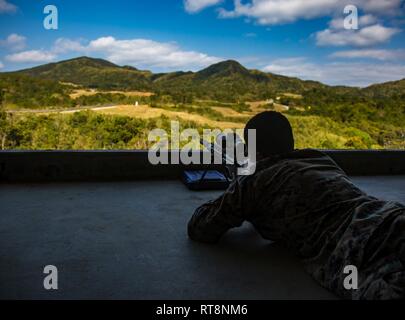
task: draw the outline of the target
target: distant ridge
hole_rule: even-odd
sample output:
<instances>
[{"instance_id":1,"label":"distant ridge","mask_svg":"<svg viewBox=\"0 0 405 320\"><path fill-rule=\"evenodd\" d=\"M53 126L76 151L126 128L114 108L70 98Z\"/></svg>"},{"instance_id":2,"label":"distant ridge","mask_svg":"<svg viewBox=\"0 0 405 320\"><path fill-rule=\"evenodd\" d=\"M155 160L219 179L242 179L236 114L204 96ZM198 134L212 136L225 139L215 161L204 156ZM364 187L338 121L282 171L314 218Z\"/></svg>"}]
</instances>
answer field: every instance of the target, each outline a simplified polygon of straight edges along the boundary
<instances>
[{"instance_id":1,"label":"distant ridge","mask_svg":"<svg viewBox=\"0 0 405 320\"><path fill-rule=\"evenodd\" d=\"M198 77L225 76L229 76L233 74L243 74L247 75L249 74L249 70L247 69L238 62L234 60L228 60L220 62L219 62L197 72Z\"/></svg>"},{"instance_id":2,"label":"distant ridge","mask_svg":"<svg viewBox=\"0 0 405 320\"><path fill-rule=\"evenodd\" d=\"M73 83L92 88L107 89L127 89L138 88L141 90L150 88L149 78L151 73L147 71L141 71L133 67L127 66L119 66L106 60L83 56L81 57L43 65L28 69L18 71L14 73L28 75L36 78Z\"/></svg>"},{"instance_id":3,"label":"distant ridge","mask_svg":"<svg viewBox=\"0 0 405 320\"><path fill-rule=\"evenodd\" d=\"M370 86L362 90L366 93L373 96L386 96L390 97L394 96L401 95L401 98L405 100L405 79L402 79L402 80L386 82L387 83L375 84Z\"/></svg>"},{"instance_id":4,"label":"distant ridge","mask_svg":"<svg viewBox=\"0 0 405 320\"><path fill-rule=\"evenodd\" d=\"M149 71L140 70L131 66L120 66L103 59L82 56L75 58L56 62L18 71L7 73L24 75L38 79L72 83L86 87L107 90L145 90L170 94L190 94L197 98L233 101L263 99L278 92L304 93L309 90L324 90L341 94L346 92L354 94L360 91L369 96L392 96L405 94L405 79L386 83L373 85L363 89L341 86L330 86L314 81L305 81L297 78L284 76L260 71L247 69L237 61L233 60L220 61L197 72L185 72L153 73Z\"/></svg>"}]
</instances>

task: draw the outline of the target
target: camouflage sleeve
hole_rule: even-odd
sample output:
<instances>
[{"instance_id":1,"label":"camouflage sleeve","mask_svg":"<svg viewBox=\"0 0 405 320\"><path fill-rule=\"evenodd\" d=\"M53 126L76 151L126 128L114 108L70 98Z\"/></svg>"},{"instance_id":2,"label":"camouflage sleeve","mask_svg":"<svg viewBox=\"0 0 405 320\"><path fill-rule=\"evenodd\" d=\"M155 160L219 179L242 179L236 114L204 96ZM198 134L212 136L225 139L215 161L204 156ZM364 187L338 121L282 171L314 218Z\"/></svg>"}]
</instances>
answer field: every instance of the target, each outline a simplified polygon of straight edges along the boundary
<instances>
[{"instance_id":1,"label":"camouflage sleeve","mask_svg":"<svg viewBox=\"0 0 405 320\"><path fill-rule=\"evenodd\" d=\"M224 233L229 229L234 227L238 227L244 222L243 201L243 197L245 196L242 192L242 188L239 180L236 180L222 196L213 201L208 202L197 208L188 224L188 234L191 239L197 241L209 243L216 243Z\"/></svg>"}]
</instances>

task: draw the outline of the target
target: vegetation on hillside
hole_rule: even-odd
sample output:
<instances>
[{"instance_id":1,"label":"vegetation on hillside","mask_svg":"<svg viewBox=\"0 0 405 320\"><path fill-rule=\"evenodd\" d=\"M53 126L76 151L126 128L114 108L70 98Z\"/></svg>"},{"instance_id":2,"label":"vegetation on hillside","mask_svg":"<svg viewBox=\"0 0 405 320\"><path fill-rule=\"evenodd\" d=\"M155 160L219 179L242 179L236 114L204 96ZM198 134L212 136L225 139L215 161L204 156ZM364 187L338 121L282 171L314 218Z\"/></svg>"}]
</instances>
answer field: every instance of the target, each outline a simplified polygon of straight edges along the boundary
<instances>
[{"instance_id":1,"label":"vegetation on hillside","mask_svg":"<svg viewBox=\"0 0 405 320\"><path fill-rule=\"evenodd\" d=\"M0 74L0 90L2 97L2 103L7 105L9 108L18 107L35 109L46 106L54 106L67 107L72 106L72 102L69 96L70 88L69 86L63 85L58 82L30 77L25 75L15 74Z\"/></svg>"},{"instance_id":2,"label":"vegetation on hillside","mask_svg":"<svg viewBox=\"0 0 405 320\"><path fill-rule=\"evenodd\" d=\"M405 148L405 79L371 86L363 89L348 87L332 87L311 81L306 81L247 69L235 61L220 62L198 72L179 72L156 74L130 67L121 67L104 60L83 57L10 73L0 73L0 103L5 110L74 108L86 106L106 106L116 104L146 104L154 108L200 115L208 119L221 122L244 123L253 112L247 101L263 101L262 109L275 109L277 105L289 110L285 112L293 124L298 147L331 148ZM154 127L168 125L167 119L163 118L148 120L112 115L103 115L90 112L78 112L74 114L26 115L9 114L3 111L0 114L0 141L2 149L90 149L141 148L146 147L146 133ZM151 90L155 95L139 96L125 93L130 90ZM71 95L76 89L98 88L89 94ZM217 111L221 107L233 110L237 116ZM189 123L183 119L181 124L201 128L201 124ZM121 92L107 92L102 90L118 90Z\"/></svg>"},{"instance_id":3,"label":"vegetation on hillside","mask_svg":"<svg viewBox=\"0 0 405 320\"><path fill-rule=\"evenodd\" d=\"M101 92L90 95L82 95L71 99L70 94L76 89L71 85L50 80L40 79L21 74L9 73L4 73L0 75L0 91L2 94L2 103L9 109L17 109L21 108L32 109L63 108L72 108L82 106L98 106L112 104L133 104L138 101L138 103L149 103L150 99L147 97L133 95L129 96L122 93L105 93Z\"/></svg>"},{"instance_id":4,"label":"vegetation on hillside","mask_svg":"<svg viewBox=\"0 0 405 320\"><path fill-rule=\"evenodd\" d=\"M130 67L122 67L101 59L94 59L86 57L80 57L74 59L58 62L20 71L18 73L38 78L78 84L86 87L107 90L151 90L161 95L169 94L178 102L188 102L190 98L199 99L209 99L219 101L242 101L266 98L273 95L276 91L284 91L289 90L300 92L317 87L324 87L320 83L309 81L304 81L294 78L266 73L256 70L249 70L233 60L220 62L197 72L177 72L157 74L147 71L143 71Z\"/></svg>"},{"instance_id":5,"label":"vegetation on hillside","mask_svg":"<svg viewBox=\"0 0 405 320\"><path fill-rule=\"evenodd\" d=\"M138 70L132 67L121 67L105 60L85 57L81 57L57 63L53 63L33 68L20 71L18 73L37 78L78 84L90 88L110 90L118 89L123 90L148 90L150 87L150 80L151 72Z\"/></svg>"},{"instance_id":6,"label":"vegetation on hillside","mask_svg":"<svg viewBox=\"0 0 405 320\"><path fill-rule=\"evenodd\" d=\"M3 110L0 114L0 137L1 149L61 150L78 149L145 149L151 146L147 141L148 133L153 129L158 128L165 129L170 135L170 119L164 116L152 119L139 119L127 116L109 115L100 114L92 111L83 111L71 114L34 115L35 114L21 115L6 114ZM356 149L381 148L377 141L367 132L354 127L346 126L333 120L317 116L294 116L288 116L293 128L297 148L344 149ZM203 128L210 128L206 125L202 126L194 122L177 119L180 123L182 128L197 128L200 132ZM397 146L405 148L404 144Z\"/></svg>"}]
</instances>

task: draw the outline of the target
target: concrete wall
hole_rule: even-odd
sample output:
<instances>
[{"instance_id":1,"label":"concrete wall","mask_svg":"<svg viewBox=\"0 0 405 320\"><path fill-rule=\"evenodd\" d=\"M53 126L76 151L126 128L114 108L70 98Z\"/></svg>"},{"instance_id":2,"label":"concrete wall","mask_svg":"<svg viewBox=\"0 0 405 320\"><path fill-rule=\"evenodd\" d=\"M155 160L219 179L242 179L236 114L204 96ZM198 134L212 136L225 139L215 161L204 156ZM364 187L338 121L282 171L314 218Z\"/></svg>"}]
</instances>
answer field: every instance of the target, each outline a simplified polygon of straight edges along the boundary
<instances>
[{"instance_id":1,"label":"concrete wall","mask_svg":"<svg viewBox=\"0 0 405 320\"><path fill-rule=\"evenodd\" d=\"M117 180L164 179L176 179L185 168L185 165L158 165L154 166L149 163L147 151L0 151L0 181L4 182L57 181L92 181ZM326 151L349 175L396 175L405 174L405 151L335 151ZM218 168L218 166L189 166L186 168Z\"/></svg>"}]
</instances>

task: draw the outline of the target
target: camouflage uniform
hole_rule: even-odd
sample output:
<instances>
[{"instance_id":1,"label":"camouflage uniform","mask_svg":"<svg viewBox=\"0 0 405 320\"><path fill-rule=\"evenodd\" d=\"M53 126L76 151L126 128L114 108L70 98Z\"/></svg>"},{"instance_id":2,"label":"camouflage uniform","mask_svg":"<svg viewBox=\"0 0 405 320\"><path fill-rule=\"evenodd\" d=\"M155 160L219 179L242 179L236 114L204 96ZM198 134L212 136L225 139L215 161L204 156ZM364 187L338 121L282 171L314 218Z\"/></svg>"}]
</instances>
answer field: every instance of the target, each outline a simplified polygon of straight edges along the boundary
<instances>
[{"instance_id":1,"label":"camouflage uniform","mask_svg":"<svg viewBox=\"0 0 405 320\"><path fill-rule=\"evenodd\" d=\"M265 239L276 241L295 252L302 260L306 269L316 281L342 298L353 299L382 299L405 298L405 206L398 203L379 200L366 194L355 186L331 158L319 151L307 149L293 152L285 156L271 157L258 162L255 175L239 177L222 196L199 207L188 224L188 235L194 240L206 242L216 242L228 229L239 226L245 221L249 221ZM343 272L346 265L355 265L358 270L358 290L346 290L343 285L345 279L348 275Z\"/></svg>"}]
</instances>

